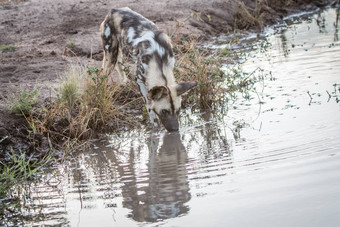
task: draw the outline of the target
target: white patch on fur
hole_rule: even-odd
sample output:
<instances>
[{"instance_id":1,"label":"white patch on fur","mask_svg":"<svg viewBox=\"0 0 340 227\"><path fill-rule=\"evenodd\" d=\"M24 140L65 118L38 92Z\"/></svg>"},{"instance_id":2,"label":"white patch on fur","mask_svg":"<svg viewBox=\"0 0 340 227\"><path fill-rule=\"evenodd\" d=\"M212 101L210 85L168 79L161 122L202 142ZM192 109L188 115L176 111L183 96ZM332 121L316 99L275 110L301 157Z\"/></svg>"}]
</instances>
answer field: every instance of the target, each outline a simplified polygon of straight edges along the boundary
<instances>
[{"instance_id":1,"label":"white patch on fur","mask_svg":"<svg viewBox=\"0 0 340 227\"><path fill-rule=\"evenodd\" d=\"M182 99L181 96L177 96L177 92L175 87L174 86L170 86L169 89L171 90L171 94L173 102L175 109L175 111L179 110L181 106Z\"/></svg>"},{"instance_id":2,"label":"white patch on fur","mask_svg":"<svg viewBox=\"0 0 340 227\"><path fill-rule=\"evenodd\" d=\"M163 98L159 100L155 101L152 102L152 109L154 109L156 113L161 114L161 111L164 109L169 110L170 112L171 106L169 97L165 98Z\"/></svg>"},{"instance_id":3,"label":"white patch on fur","mask_svg":"<svg viewBox=\"0 0 340 227\"><path fill-rule=\"evenodd\" d=\"M135 31L133 27L131 27L128 29L127 36L127 41L130 43L132 43L133 39L135 35Z\"/></svg>"},{"instance_id":4,"label":"white patch on fur","mask_svg":"<svg viewBox=\"0 0 340 227\"><path fill-rule=\"evenodd\" d=\"M110 45L105 45L105 49L108 50L109 50Z\"/></svg>"},{"instance_id":5,"label":"white patch on fur","mask_svg":"<svg viewBox=\"0 0 340 227\"><path fill-rule=\"evenodd\" d=\"M163 57L165 53L165 49L161 46L160 46L158 42L155 41L155 35L153 31L145 31L141 36L134 39L134 37L136 33L134 29L135 28L130 27L128 30L127 35L127 41L132 44L133 47L137 46L139 43L147 41L148 41L150 45L149 49L148 47L144 53L144 54L149 55L154 54L152 53L157 52L161 58L162 57Z\"/></svg>"},{"instance_id":6,"label":"white patch on fur","mask_svg":"<svg viewBox=\"0 0 340 227\"><path fill-rule=\"evenodd\" d=\"M150 89L156 86L164 85L165 83L164 79L163 78L162 73L156 60L154 54L151 59L150 59L147 67L145 70L145 76L147 81L146 82L149 89L150 87Z\"/></svg>"},{"instance_id":7,"label":"white patch on fur","mask_svg":"<svg viewBox=\"0 0 340 227\"><path fill-rule=\"evenodd\" d=\"M106 24L106 28L104 32L104 36L107 38L110 36L111 32L111 30L109 26L107 25Z\"/></svg>"}]
</instances>

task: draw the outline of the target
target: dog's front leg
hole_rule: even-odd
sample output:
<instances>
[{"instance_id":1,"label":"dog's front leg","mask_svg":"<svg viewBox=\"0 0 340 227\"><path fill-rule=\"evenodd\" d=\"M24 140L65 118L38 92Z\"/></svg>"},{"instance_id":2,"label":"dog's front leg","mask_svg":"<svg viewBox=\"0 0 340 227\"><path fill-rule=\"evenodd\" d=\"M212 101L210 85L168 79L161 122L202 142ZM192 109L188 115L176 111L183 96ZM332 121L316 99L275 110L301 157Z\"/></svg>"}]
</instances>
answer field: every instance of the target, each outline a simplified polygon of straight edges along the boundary
<instances>
[{"instance_id":1,"label":"dog's front leg","mask_svg":"<svg viewBox=\"0 0 340 227\"><path fill-rule=\"evenodd\" d=\"M128 82L128 79L123 69L122 63L123 61L123 54L121 48L119 50L118 57L118 61L116 65L116 69L118 73L120 78L119 79L120 84L124 85L125 84Z\"/></svg>"},{"instance_id":2,"label":"dog's front leg","mask_svg":"<svg viewBox=\"0 0 340 227\"><path fill-rule=\"evenodd\" d=\"M149 119L151 123L154 127L159 127L159 123L158 118L154 111L153 111L149 105L148 95L146 87L144 82L143 81L143 76L138 74L136 80L139 87L140 92L143 96L145 101L148 114L149 118Z\"/></svg>"},{"instance_id":3,"label":"dog's front leg","mask_svg":"<svg viewBox=\"0 0 340 227\"><path fill-rule=\"evenodd\" d=\"M148 111L149 119L151 123L154 127L159 127L159 121L157 116L153 110L149 108L149 105L146 105Z\"/></svg>"}]
</instances>

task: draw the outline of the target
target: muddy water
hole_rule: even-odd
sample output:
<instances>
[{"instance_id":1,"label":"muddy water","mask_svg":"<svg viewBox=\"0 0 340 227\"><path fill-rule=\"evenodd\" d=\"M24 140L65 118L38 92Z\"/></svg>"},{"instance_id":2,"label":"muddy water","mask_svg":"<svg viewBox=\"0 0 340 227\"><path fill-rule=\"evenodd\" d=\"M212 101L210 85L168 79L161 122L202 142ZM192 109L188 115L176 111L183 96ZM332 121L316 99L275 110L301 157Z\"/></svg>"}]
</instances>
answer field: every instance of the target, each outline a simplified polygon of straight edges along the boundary
<instances>
[{"instance_id":1,"label":"muddy water","mask_svg":"<svg viewBox=\"0 0 340 227\"><path fill-rule=\"evenodd\" d=\"M235 66L228 65L225 69L236 67L254 77L261 78L246 94L239 94L223 108L211 113L183 112L180 133L153 132L140 130L110 136L110 140L94 145L92 150L75 155L71 161L46 171L40 182L35 184L27 191L25 206L17 216L8 217L8 223L15 225L112 226L320 226L338 226L340 221L340 72L339 9L329 9L306 17L287 18L287 25L282 25L266 32L266 36L260 40L244 47L250 51L242 51L244 56L241 65Z\"/></svg>"}]
</instances>

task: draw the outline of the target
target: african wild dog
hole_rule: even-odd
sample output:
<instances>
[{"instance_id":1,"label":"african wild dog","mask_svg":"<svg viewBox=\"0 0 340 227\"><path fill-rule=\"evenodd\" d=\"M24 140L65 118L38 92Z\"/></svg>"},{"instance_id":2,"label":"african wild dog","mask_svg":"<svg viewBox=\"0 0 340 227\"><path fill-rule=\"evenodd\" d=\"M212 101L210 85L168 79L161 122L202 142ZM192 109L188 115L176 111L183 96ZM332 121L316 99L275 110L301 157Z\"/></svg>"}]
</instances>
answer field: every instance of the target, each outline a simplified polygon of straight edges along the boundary
<instances>
[{"instance_id":1,"label":"african wild dog","mask_svg":"<svg viewBox=\"0 0 340 227\"><path fill-rule=\"evenodd\" d=\"M104 53L103 63L102 67L105 74L110 75L116 67L122 81L126 83L127 79L122 68L122 62L123 58L132 59L136 64L136 73L135 78L138 85L139 89L145 100L150 120L156 127L159 123L158 118L168 131L177 131L179 127L178 120L178 116L181 104L181 95L197 85L197 82L181 82L177 84L173 73L174 63L174 57L169 37L155 26L155 24L144 17L128 8L121 8L117 9L112 9L101 24L100 30L103 43Z\"/></svg>"}]
</instances>

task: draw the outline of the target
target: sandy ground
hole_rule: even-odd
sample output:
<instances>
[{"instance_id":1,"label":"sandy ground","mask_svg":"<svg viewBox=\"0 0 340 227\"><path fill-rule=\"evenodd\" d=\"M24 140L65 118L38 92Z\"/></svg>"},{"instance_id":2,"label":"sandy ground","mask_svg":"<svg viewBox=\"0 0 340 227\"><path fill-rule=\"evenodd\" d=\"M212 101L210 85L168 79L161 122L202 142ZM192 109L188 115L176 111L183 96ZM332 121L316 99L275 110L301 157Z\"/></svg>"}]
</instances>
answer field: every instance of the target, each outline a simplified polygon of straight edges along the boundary
<instances>
[{"instance_id":1,"label":"sandy ground","mask_svg":"<svg viewBox=\"0 0 340 227\"><path fill-rule=\"evenodd\" d=\"M325 0L287 0L288 4L276 4L269 6L261 1L261 10L257 21L243 13L241 9L243 4L248 10L254 10L260 5L255 5L254 1L247 0L243 1L229 0L212 1L200 0L160 0L156 1L148 0L143 1L137 0L27 0L0 0L0 45L16 45L16 50L12 52L0 52L0 137L9 136L6 140L1 143L2 147L24 141L26 136L25 122L12 114L5 108L4 97L8 96L8 91L14 87L35 87L39 88L42 99L47 97L54 92L58 80L70 62L75 63L79 62L100 67L102 56L99 26L107 13L112 8L127 6L153 21L162 29L171 34L181 33L186 35L195 34L204 39L224 33L233 32L235 25L239 29L253 29L260 30L263 26L274 23L291 13L310 10L327 5L332 1ZM73 44L74 48L70 51L69 44Z\"/></svg>"}]
</instances>

